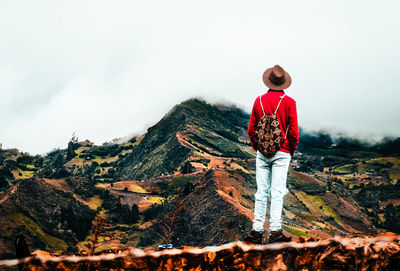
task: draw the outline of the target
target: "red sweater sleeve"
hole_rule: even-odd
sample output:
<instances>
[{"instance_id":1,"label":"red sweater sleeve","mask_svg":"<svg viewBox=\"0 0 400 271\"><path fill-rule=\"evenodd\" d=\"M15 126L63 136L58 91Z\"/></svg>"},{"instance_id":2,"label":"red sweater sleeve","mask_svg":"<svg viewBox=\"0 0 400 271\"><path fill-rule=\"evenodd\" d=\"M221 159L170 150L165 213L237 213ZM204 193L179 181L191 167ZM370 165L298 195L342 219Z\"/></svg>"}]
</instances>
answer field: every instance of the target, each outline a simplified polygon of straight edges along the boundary
<instances>
[{"instance_id":1,"label":"red sweater sleeve","mask_svg":"<svg viewBox=\"0 0 400 271\"><path fill-rule=\"evenodd\" d=\"M253 106L251 113L250 119L249 121L248 132L249 138L253 148L254 149L256 150L254 144L253 145L253 140L255 135L255 131L257 126L257 120L256 109L257 99L256 99Z\"/></svg>"},{"instance_id":2,"label":"red sweater sleeve","mask_svg":"<svg viewBox=\"0 0 400 271\"><path fill-rule=\"evenodd\" d=\"M288 137L287 135L290 151L290 152L293 156L294 151L297 149L297 146L299 142L299 131L298 126L297 111L296 102L295 102L290 106L289 110L288 123L289 124Z\"/></svg>"}]
</instances>

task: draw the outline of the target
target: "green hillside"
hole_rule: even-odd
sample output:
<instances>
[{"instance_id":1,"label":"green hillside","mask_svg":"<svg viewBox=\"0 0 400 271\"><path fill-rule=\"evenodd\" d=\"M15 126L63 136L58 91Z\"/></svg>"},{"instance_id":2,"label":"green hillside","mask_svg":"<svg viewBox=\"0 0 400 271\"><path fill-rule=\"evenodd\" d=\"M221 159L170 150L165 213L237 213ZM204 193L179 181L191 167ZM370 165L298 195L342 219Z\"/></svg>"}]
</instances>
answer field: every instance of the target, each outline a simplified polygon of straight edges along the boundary
<instances>
[{"instance_id":1,"label":"green hillside","mask_svg":"<svg viewBox=\"0 0 400 271\"><path fill-rule=\"evenodd\" d=\"M179 209L170 237L175 245L212 245L240 239L249 231L254 206L255 180L255 154L247 137L248 114L233 106L211 104L199 99L191 99L177 105L143 135L136 136L123 143L108 143L98 146L88 140L80 141L74 136L65 149L55 149L43 156L33 156L15 149L0 149L0 223L8 229L0 238L0 251L7 251L0 257L10 257L13 238L19 231L27 235L30 247L53 251L69 251L84 250L90 236L89 232L94 214L100 214L111 220L111 226L104 230L117 234L118 238L104 240L101 249L116 247L137 246L141 247L154 246L163 242L162 225ZM351 138L334 138L325 133L305 133L301 130L299 147L292 160L288 181L289 193L285 196L284 209L284 230L293 236L309 236L321 238L337 235L352 236L374 234L383 231L400 232L400 205L399 188L400 164L399 139L386 139L374 145ZM181 199L185 202L183 207L178 207Z\"/></svg>"}]
</instances>

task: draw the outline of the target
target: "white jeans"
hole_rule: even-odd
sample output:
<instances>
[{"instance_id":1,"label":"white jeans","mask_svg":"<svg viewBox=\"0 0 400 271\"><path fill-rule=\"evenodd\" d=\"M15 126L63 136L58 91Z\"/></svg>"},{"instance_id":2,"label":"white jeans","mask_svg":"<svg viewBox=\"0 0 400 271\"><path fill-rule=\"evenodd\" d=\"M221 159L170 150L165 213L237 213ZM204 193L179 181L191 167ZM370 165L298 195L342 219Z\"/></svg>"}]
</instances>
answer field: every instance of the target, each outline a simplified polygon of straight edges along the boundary
<instances>
[{"instance_id":1,"label":"white jeans","mask_svg":"<svg viewBox=\"0 0 400 271\"><path fill-rule=\"evenodd\" d=\"M271 194L270 223L270 230L275 231L281 229L282 218L283 198L288 191L286 185L288 169L291 158L290 153L279 151L271 158L266 157L257 150L256 161L256 173L257 191L255 195L255 205L253 225L253 229L257 231L264 231L263 227L265 220L268 198Z\"/></svg>"}]
</instances>

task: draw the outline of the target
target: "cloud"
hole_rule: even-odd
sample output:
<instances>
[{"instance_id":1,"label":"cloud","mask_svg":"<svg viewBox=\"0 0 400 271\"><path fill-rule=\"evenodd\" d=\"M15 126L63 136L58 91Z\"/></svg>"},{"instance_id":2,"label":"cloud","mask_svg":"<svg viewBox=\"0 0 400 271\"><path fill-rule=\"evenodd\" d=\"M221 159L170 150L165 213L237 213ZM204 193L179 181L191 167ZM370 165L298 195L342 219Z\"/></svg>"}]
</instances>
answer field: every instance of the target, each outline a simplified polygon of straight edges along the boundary
<instances>
[{"instance_id":1,"label":"cloud","mask_svg":"<svg viewBox=\"0 0 400 271\"><path fill-rule=\"evenodd\" d=\"M255 1L251 3L228 1L204 1L200 2L180 1L157 2L123 1L75 1L61 2L47 1L35 2L27 1L23 4L11 2L3 3L0 9L0 29L3 41L0 45L0 141L4 147L14 147L33 153L43 153L57 147L65 148L74 130L81 140L88 138L98 144L113 138L141 132L161 118L174 105L188 98L199 96L213 102L225 101L234 103L250 111L255 98L266 90L260 77L266 68L279 62L293 77L293 83L286 93L297 101L300 126L310 130L328 129L340 131L366 138L400 134L398 103L399 84L395 74L399 69L400 21L396 13L400 5L394 1L382 1L378 3L355 1L350 2L340 1L324 3L318 1L286 2Z\"/></svg>"}]
</instances>

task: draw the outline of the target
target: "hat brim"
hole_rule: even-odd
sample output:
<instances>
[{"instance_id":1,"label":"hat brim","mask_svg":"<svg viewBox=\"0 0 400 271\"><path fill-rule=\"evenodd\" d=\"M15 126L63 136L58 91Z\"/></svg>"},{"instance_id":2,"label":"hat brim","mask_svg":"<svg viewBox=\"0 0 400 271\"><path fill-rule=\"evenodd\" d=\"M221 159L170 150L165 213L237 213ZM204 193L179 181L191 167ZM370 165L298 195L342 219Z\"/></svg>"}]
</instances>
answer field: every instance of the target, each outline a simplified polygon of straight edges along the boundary
<instances>
[{"instance_id":1,"label":"hat brim","mask_svg":"<svg viewBox=\"0 0 400 271\"><path fill-rule=\"evenodd\" d=\"M262 76L264 82L267 87L273 90L282 90L287 88L291 85L292 81L291 77L285 70L285 81L284 83L280 85L276 85L269 80L271 79L269 79L272 72L272 68L269 68L264 72L263 77Z\"/></svg>"}]
</instances>

